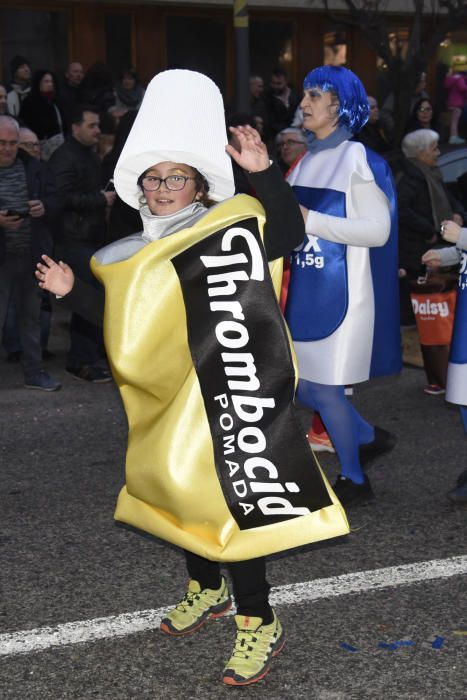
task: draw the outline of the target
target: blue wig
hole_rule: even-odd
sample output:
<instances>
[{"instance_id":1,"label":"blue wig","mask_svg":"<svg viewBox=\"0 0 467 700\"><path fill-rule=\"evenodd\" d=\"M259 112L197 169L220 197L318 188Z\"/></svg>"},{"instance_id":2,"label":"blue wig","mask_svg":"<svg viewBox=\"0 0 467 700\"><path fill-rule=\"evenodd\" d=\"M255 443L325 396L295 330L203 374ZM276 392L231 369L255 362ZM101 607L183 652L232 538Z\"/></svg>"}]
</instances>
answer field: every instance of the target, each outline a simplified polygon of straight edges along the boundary
<instances>
[{"instance_id":1,"label":"blue wig","mask_svg":"<svg viewBox=\"0 0 467 700\"><path fill-rule=\"evenodd\" d=\"M353 134L358 133L366 123L369 117L369 108L367 94L361 81L352 71L344 67L328 66L321 66L309 72L304 81L304 89L307 90L316 87L325 92L331 91L335 93L339 101L338 124L345 127Z\"/></svg>"}]
</instances>

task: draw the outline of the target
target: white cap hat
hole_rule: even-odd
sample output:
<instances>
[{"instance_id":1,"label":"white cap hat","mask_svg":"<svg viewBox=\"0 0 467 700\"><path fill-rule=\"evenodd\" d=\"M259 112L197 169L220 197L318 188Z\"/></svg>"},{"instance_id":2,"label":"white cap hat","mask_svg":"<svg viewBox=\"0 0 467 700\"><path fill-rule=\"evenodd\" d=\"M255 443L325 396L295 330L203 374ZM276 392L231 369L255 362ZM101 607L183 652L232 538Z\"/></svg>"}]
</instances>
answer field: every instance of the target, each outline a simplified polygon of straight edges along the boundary
<instances>
[{"instance_id":1,"label":"white cap hat","mask_svg":"<svg viewBox=\"0 0 467 700\"><path fill-rule=\"evenodd\" d=\"M186 164L198 170L209 182L209 197L215 201L221 201L233 195L235 190L231 160L225 150L227 140L223 100L219 90L213 81L206 76L197 72L176 69L165 71L155 76L149 84L139 111L116 166L114 177L115 188L121 199L134 208L140 208L139 200L141 193L137 185L138 177L151 166L167 161Z\"/></svg>"}]
</instances>

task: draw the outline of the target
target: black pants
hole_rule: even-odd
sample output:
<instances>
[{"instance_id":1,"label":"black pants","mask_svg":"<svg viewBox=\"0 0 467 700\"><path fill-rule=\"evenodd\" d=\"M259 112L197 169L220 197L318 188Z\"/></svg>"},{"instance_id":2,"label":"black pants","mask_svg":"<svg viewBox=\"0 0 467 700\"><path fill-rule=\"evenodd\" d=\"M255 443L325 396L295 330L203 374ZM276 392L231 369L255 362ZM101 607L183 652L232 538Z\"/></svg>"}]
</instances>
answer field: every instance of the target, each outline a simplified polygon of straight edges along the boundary
<instances>
[{"instance_id":1,"label":"black pants","mask_svg":"<svg viewBox=\"0 0 467 700\"><path fill-rule=\"evenodd\" d=\"M268 598L270 586L266 579L266 562L264 557L254 559L226 564L233 584L233 591L237 607L237 613L241 615L261 617L266 625L274 620ZM202 588L218 589L221 583L220 566L219 562L214 562L185 550L185 555L189 577L197 580Z\"/></svg>"}]
</instances>

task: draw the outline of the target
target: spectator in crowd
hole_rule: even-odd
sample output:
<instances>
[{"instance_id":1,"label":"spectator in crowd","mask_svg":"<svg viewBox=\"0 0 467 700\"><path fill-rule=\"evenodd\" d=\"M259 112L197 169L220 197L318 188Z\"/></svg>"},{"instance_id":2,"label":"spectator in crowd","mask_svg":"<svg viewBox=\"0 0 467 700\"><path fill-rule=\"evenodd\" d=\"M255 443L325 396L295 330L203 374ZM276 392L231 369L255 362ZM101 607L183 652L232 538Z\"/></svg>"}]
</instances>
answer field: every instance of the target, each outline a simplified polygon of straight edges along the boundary
<instances>
[{"instance_id":1,"label":"spectator in crowd","mask_svg":"<svg viewBox=\"0 0 467 700\"><path fill-rule=\"evenodd\" d=\"M60 105L64 114L67 134L70 128L71 118L74 110L80 101L80 88L84 75L84 70L81 62L73 61L69 65L64 75L60 90Z\"/></svg>"},{"instance_id":2,"label":"spectator in crowd","mask_svg":"<svg viewBox=\"0 0 467 700\"><path fill-rule=\"evenodd\" d=\"M286 173L293 164L305 153L307 146L305 133L300 129L290 127L280 131L276 138L276 144L278 152L278 163L283 173Z\"/></svg>"},{"instance_id":3,"label":"spectator in crowd","mask_svg":"<svg viewBox=\"0 0 467 700\"><path fill-rule=\"evenodd\" d=\"M406 158L398 182L399 242L399 261L401 280L401 297L410 292L420 275L421 261L422 257L428 250L441 242L440 229L442 220L453 219L461 226L465 215L462 205L456 201L444 184L437 163L439 152L439 136L437 132L429 129L420 129L406 135L402 142L402 150ZM422 344L421 348L428 384L424 391L430 394L441 393L445 391L449 348L448 344L432 345ZM448 287L450 281L446 277L444 286L426 287L426 293L445 291ZM419 285L419 291L423 292L424 288Z\"/></svg>"},{"instance_id":4,"label":"spectator in crowd","mask_svg":"<svg viewBox=\"0 0 467 700\"><path fill-rule=\"evenodd\" d=\"M145 92L137 73L134 68L128 68L122 72L120 79L115 88L115 108L123 114L126 110L138 110L142 102Z\"/></svg>"},{"instance_id":5,"label":"spectator in crowd","mask_svg":"<svg viewBox=\"0 0 467 700\"><path fill-rule=\"evenodd\" d=\"M7 91L4 85L0 83L0 115L3 115L8 114L7 95Z\"/></svg>"},{"instance_id":6,"label":"spectator in crowd","mask_svg":"<svg viewBox=\"0 0 467 700\"><path fill-rule=\"evenodd\" d=\"M420 98L415 104L406 127L405 133L407 134L420 129L430 129L436 131L439 138L440 134L438 127L438 124L434 114L434 108L432 102L427 98Z\"/></svg>"},{"instance_id":7,"label":"spectator in crowd","mask_svg":"<svg viewBox=\"0 0 467 700\"><path fill-rule=\"evenodd\" d=\"M467 141L459 136L459 122L465 105L467 101L467 56L454 56L452 60L451 69L445 78L444 85L447 90L447 105L451 114L449 144L456 145L464 144Z\"/></svg>"},{"instance_id":8,"label":"spectator in crowd","mask_svg":"<svg viewBox=\"0 0 467 700\"><path fill-rule=\"evenodd\" d=\"M395 130L395 121L394 117L395 103L394 91L390 80L387 74L383 72L380 75L381 108L379 118L385 129L388 134L392 134ZM423 100L430 100L430 96L426 90L426 72L421 72L410 100L410 105L409 114L412 115L417 105ZM407 132L419 128L424 128L420 125L416 125L405 130Z\"/></svg>"},{"instance_id":9,"label":"spectator in crowd","mask_svg":"<svg viewBox=\"0 0 467 700\"><path fill-rule=\"evenodd\" d=\"M301 96L288 82L286 73L281 69L277 69L272 72L270 80L269 89L265 94L265 98L267 126L267 135L268 139L274 141L275 137L281 130L290 126L294 117L296 109L300 102Z\"/></svg>"},{"instance_id":10,"label":"spectator in crowd","mask_svg":"<svg viewBox=\"0 0 467 700\"><path fill-rule=\"evenodd\" d=\"M117 194L115 201L109 212L107 242L112 242L131 234L141 229L141 219L138 211L126 204ZM106 191L113 191L114 187L113 182L113 176L116 165L137 115L137 110L130 110L123 115L117 126L113 148L105 155L102 161L102 183Z\"/></svg>"},{"instance_id":11,"label":"spectator in crowd","mask_svg":"<svg viewBox=\"0 0 467 700\"><path fill-rule=\"evenodd\" d=\"M18 319L15 300L12 298L9 305L6 319L3 331L3 345L7 353L7 361L13 363L20 361L22 350ZM40 337L43 359L50 359L55 356L47 348L50 333L52 312L49 293L43 291L40 316L40 324L41 332ZM28 128L20 127L19 132L19 141L18 146L32 157L40 160L41 155L40 144L36 134Z\"/></svg>"},{"instance_id":12,"label":"spectator in crowd","mask_svg":"<svg viewBox=\"0 0 467 700\"><path fill-rule=\"evenodd\" d=\"M97 145L100 131L98 109L92 106L77 106L71 124L72 135L53 155L50 161L50 166L54 172L59 189L64 201L64 213L60 243L62 259L71 265L86 282L98 285L89 268L90 257L105 243L106 217L107 208L113 205L115 192L103 192L101 182L101 163L95 150ZM111 381L110 373L98 365L103 353L101 330L74 312L71 319L70 330L71 345L66 368L75 378L95 383Z\"/></svg>"},{"instance_id":13,"label":"spectator in crowd","mask_svg":"<svg viewBox=\"0 0 467 700\"><path fill-rule=\"evenodd\" d=\"M19 132L19 147L27 152L32 157L40 159L41 157L41 147L40 142L36 134L30 129L26 127L20 127Z\"/></svg>"},{"instance_id":14,"label":"spectator in crowd","mask_svg":"<svg viewBox=\"0 0 467 700\"><path fill-rule=\"evenodd\" d=\"M360 132L355 136L355 140L359 141L376 152L382 154L384 154L391 150L390 138L380 120L379 106L376 98L372 96L368 96L368 102L370 110L368 121Z\"/></svg>"},{"instance_id":15,"label":"spectator in crowd","mask_svg":"<svg viewBox=\"0 0 467 700\"><path fill-rule=\"evenodd\" d=\"M18 117L23 100L28 96L31 89L31 69L29 61L25 57L17 55L10 61L11 81L7 97L8 112L11 116Z\"/></svg>"},{"instance_id":16,"label":"spectator in crowd","mask_svg":"<svg viewBox=\"0 0 467 700\"><path fill-rule=\"evenodd\" d=\"M259 128L258 130L262 136L266 128L267 116L267 111L264 96L264 79L260 76L256 75L250 77L249 81L250 97L250 112L254 117L258 117L262 122L262 132Z\"/></svg>"},{"instance_id":17,"label":"spectator in crowd","mask_svg":"<svg viewBox=\"0 0 467 700\"><path fill-rule=\"evenodd\" d=\"M101 62L96 62L86 72L80 86L80 92L81 102L90 105L96 110L97 114L101 115L106 112L115 105L115 98L112 75L107 66Z\"/></svg>"},{"instance_id":18,"label":"spectator in crowd","mask_svg":"<svg viewBox=\"0 0 467 700\"><path fill-rule=\"evenodd\" d=\"M53 153L64 141L64 118L57 102L57 86L56 79L50 71L40 70L34 74L30 93L24 100L21 107L20 116L21 123L36 133L41 143L41 149L42 159L47 161Z\"/></svg>"},{"instance_id":19,"label":"spectator in crowd","mask_svg":"<svg viewBox=\"0 0 467 700\"><path fill-rule=\"evenodd\" d=\"M43 250L52 251L52 239L51 228L58 215L60 207L57 193L44 164L18 147L19 139L19 128L17 122L9 116L0 116L0 310L0 329L4 326L10 299L14 300L17 311L22 351L21 360L26 388L48 391L57 391L61 385L42 368L42 355L40 339L40 312L42 294L38 294L33 272Z\"/></svg>"}]
</instances>

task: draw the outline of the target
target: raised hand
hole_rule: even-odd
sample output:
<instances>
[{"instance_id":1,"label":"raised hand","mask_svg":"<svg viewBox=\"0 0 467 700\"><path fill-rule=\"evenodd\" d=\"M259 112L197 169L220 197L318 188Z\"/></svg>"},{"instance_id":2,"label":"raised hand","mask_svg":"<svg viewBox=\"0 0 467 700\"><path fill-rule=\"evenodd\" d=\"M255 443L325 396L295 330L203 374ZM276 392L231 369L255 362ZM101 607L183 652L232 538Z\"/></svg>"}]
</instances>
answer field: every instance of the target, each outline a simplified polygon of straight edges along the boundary
<instances>
[{"instance_id":1,"label":"raised hand","mask_svg":"<svg viewBox=\"0 0 467 700\"><path fill-rule=\"evenodd\" d=\"M64 296L70 292L74 285L74 274L71 268L65 263L61 261L57 263L52 259L46 255L41 255L43 263L38 263L35 275L38 280L39 287L49 291L58 296Z\"/></svg>"},{"instance_id":2,"label":"raised hand","mask_svg":"<svg viewBox=\"0 0 467 700\"><path fill-rule=\"evenodd\" d=\"M239 166L249 172L259 172L270 168L270 161L266 146L262 141L258 132L248 124L244 126L230 127L230 131L236 138L238 146L237 148L230 144L226 146L226 150Z\"/></svg>"}]
</instances>

